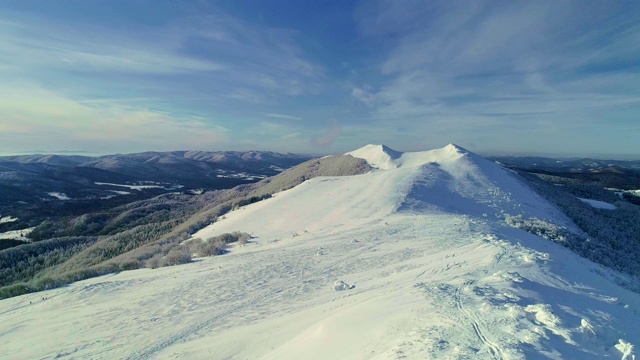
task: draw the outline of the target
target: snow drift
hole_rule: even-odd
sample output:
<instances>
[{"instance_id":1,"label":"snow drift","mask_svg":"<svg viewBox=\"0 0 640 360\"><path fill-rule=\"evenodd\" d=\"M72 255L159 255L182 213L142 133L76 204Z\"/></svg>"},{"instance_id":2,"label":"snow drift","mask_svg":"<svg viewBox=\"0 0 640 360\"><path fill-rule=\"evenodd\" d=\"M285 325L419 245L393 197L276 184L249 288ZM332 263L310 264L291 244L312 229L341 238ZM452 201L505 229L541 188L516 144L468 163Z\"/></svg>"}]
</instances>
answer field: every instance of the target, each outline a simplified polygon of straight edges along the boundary
<instances>
[{"instance_id":1,"label":"snow drift","mask_svg":"<svg viewBox=\"0 0 640 360\"><path fill-rule=\"evenodd\" d=\"M67 287L0 301L0 357L13 358L72 357L83 358L322 359L470 358L505 359L536 358L634 358L634 346L640 342L640 296L612 283L613 272L583 259L556 244L506 225L505 216L543 219L578 233L578 229L559 211L528 188L514 173L455 145L424 152L402 153L381 145L369 145L347 154L367 161L374 170L364 175L314 178L269 199L240 208L192 236L204 239L236 230L253 234L254 239L245 246L233 248L229 254L185 265L157 270L137 270L76 283Z\"/></svg>"}]
</instances>

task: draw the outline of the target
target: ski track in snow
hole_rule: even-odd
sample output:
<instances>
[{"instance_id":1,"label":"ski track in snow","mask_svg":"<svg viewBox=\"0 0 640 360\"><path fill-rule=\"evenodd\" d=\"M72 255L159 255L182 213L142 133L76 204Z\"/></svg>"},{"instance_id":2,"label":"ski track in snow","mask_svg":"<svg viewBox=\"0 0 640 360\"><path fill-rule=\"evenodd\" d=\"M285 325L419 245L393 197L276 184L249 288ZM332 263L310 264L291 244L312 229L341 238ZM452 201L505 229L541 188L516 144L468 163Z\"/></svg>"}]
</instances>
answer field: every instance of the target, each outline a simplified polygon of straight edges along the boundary
<instances>
[{"instance_id":1,"label":"ski track in snow","mask_svg":"<svg viewBox=\"0 0 640 360\"><path fill-rule=\"evenodd\" d=\"M506 225L501 219L502 212L557 219L562 225L571 223L543 200L517 183L510 173L480 160L455 157L460 151L449 148L424 157L440 165L420 166L419 155L373 154L385 169L365 175L340 178L316 178L267 200L234 211L194 236L204 238L231 231L246 231L256 236L248 245L231 248L231 253L169 268L130 271L77 282L65 287L0 301L0 358L183 359L450 359L601 358L634 359L634 345L640 344L640 295L621 288L606 278L610 271L581 258L558 245Z\"/></svg>"},{"instance_id":2,"label":"ski track in snow","mask_svg":"<svg viewBox=\"0 0 640 360\"><path fill-rule=\"evenodd\" d=\"M465 308L462 296L462 290L471 287L478 281L474 279L465 281L462 286L458 287L455 294L456 304L457 308L463 313L470 323L473 328L476 335L481 342L489 348L493 358L498 359L504 359L505 357L502 350L499 345L489 339L485 336L483 328L477 319L477 316L471 311ZM504 255L504 252L502 252L496 256L495 261L486 269L482 271L486 274L490 270L495 268L497 266Z\"/></svg>"}]
</instances>

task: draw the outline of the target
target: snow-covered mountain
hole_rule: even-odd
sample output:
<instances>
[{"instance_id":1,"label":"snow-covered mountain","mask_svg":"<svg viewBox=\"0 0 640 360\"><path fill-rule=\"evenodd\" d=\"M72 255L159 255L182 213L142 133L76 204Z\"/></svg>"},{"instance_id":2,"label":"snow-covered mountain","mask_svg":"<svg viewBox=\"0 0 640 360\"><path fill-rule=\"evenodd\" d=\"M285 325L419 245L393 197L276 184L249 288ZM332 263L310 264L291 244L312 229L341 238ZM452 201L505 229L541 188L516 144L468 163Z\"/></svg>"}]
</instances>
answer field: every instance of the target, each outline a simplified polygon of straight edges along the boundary
<instances>
[{"instance_id":1,"label":"snow-covered mountain","mask_svg":"<svg viewBox=\"0 0 640 360\"><path fill-rule=\"evenodd\" d=\"M82 281L62 288L0 301L0 358L354 359L414 359L437 358L499 359L540 358L595 359L603 358L634 359L634 344L640 343L640 295L617 285L612 279L623 277L574 254L559 245L505 224L506 216L540 219L579 233L569 219L526 186L516 174L455 145L425 152L401 153L380 145L369 145L348 154L366 160L375 170L364 175L314 178L272 197L236 210L192 236L205 238L237 230L253 234L251 243L231 249L231 253L185 265L153 270L138 270Z\"/></svg>"}]
</instances>

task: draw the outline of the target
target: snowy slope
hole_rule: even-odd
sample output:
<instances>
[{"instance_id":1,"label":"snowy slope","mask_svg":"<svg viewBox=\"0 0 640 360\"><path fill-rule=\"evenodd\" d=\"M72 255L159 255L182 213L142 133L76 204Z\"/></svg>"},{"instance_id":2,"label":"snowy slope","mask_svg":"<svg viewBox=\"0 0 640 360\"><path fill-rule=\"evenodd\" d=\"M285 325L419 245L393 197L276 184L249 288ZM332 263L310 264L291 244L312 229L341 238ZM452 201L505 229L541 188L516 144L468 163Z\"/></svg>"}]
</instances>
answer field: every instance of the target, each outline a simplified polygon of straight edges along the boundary
<instances>
[{"instance_id":1,"label":"snowy slope","mask_svg":"<svg viewBox=\"0 0 640 360\"><path fill-rule=\"evenodd\" d=\"M615 210L616 206L613 204L601 201L589 199L581 198L577 198L581 201L590 205L595 208L609 210Z\"/></svg>"},{"instance_id":2,"label":"snowy slope","mask_svg":"<svg viewBox=\"0 0 640 360\"><path fill-rule=\"evenodd\" d=\"M366 160L377 169L368 174L346 177L315 178L270 199L236 210L193 236L203 238L231 231L250 232L255 237L249 245L233 248L231 253L185 265L155 270L139 270L78 282L67 287L0 301L0 358L261 359L420 359L430 358L511 359L528 358L633 359L633 345L640 343L640 296L612 283L613 273L580 257L557 245L504 224L505 214L546 219L571 228L572 223L518 180L514 174L455 145L426 152L400 153L383 146L370 145L349 154Z\"/></svg>"}]
</instances>

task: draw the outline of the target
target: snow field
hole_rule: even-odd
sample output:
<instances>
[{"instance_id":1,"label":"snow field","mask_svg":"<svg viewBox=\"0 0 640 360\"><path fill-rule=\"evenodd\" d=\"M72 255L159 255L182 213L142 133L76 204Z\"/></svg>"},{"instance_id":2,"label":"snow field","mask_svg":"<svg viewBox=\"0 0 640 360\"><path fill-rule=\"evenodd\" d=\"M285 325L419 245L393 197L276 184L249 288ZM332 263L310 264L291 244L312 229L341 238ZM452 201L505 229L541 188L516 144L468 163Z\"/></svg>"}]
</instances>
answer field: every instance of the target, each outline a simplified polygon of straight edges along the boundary
<instances>
[{"instance_id":1,"label":"snow field","mask_svg":"<svg viewBox=\"0 0 640 360\"><path fill-rule=\"evenodd\" d=\"M12 239L30 242L31 241L27 236L36 228L34 227L30 227L32 228L27 228L19 230L13 230L1 233L0 234L0 240L7 239Z\"/></svg>"},{"instance_id":2,"label":"snow field","mask_svg":"<svg viewBox=\"0 0 640 360\"><path fill-rule=\"evenodd\" d=\"M14 222L18 220L18 219L11 216L2 217L0 214L0 224L5 223Z\"/></svg>"},{"instance_id":3,"label":"snow field","mask_svg":"<svg viewBox=\"0 0 640 360\"><path fill-rule=\"evenodd\" d=\"M57 192L49 192L46 194L59 200L71 200L65 193Z\"/></svg>"},{"instance_id":4,"label":"snow field","mask_svg":"<svg viewBox=\"0 0 640 360\"><path fill-rule=\"evenodd\" d=\"M613 204L601 201L589 199L581 198L577 198L581 201L595 208L609 210L615 210L616 206Z\"/></svg>"},{"instance_id":5,"label":"snow field","mask_svg":"<svg viewBox=\"0 0 640 360\"><path fill-rule=\"evenodd\" d=\"M640 296L609 281L611 272L537 236L507 226L501 218L505 213L550 219L571 226L565 217L503 169L452 146L433 152L406 154L379 147L383 155L364 147L360 155L384 160L387 167L365 175L335 178L316 178L266 200L243 207L194 235L203 238L234 231L250 232L255 238L247 245L232 247L229 254L169 268L131 271L75 283L66 287L0 301L0 358L247 359L394 359L455 358L490 359L561 358L590 359L606 358L633 359L635 345L640 343Z\"/></svg>"}]
</instances>

